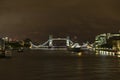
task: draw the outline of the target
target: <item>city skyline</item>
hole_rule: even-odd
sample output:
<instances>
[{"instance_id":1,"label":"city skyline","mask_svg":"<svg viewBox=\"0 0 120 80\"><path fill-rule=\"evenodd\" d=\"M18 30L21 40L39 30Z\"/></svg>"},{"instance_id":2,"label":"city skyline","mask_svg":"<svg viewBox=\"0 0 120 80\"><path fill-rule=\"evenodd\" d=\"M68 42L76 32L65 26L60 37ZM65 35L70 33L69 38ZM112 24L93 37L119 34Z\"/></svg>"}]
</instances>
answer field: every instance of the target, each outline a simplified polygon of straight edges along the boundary
<instances>
[{"instance_id":1,"label":"city skyline","mask_svg":"<svg viewBox=\"0 0 120 80\"><path fill-rule=\"evenodd\" d=\"M34 0L36 1L30 0L3 0L1 1L0 2L0 36L8 36L18 38L30 38L36 40L43 40L47 39L49 35L52 35L56 37L60 37L62 36L64 37L69 36L72 38L78 38L77 40L81 41L79 42L86 41L93 41L96 35L103 33L113 32L117 32L119 31L120 21L120 14L119 7L120 9L119 0L103 0L99 1L93 0L69 0L63 1L65 0Z\"/></svg>"}]
</instances>

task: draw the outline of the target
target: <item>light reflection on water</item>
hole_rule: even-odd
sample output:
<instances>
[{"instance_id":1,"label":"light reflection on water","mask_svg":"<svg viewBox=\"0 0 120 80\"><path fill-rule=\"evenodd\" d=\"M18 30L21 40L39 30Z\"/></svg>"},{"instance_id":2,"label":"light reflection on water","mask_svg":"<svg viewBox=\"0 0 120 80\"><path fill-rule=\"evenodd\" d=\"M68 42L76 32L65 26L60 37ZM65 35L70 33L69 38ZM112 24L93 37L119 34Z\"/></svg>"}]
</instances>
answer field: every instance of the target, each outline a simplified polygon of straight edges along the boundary
<instances>
[{"instance_id":1,"label":"light reflection on water","mask_svg":"<svg viewBox=\"0 0 120 80\"><path fill-rule=\"evenodd\" d=\"M108 51L104 51L100 50L102 51L96 51L95 55L96 53L96 55L109 56L113 56L120 57L120 52L116 52Z\"/></svg>"},{"instance_id":2,"label":"light reflection on water","mask_svg":"<svg viewBox=\"0 0 120 80\"><path fill-rule=\"evenodd\" d=\"M112 56L115 56L115 52L104 51L100 51L95 54L100 55Z\"/></svg>"},{"instance_id":3,"label":"light reflection on water","mask_svg":"<svg viewBox=\"0 0 120 80\"><path fill-rule=\"evenodd\" d=\"M63 52L57 51L51 52L45 51L25 51L27 52L19 53L15 53L13 54L13 58L9 59L0 59L0 72L1 80L11 80L9 79L16 80L117 80L119 79L120 67L120 58L118 58L114 56L105 56L97 55L91 52L83 52L79 53Z\"/></svg>"}]
</instances>

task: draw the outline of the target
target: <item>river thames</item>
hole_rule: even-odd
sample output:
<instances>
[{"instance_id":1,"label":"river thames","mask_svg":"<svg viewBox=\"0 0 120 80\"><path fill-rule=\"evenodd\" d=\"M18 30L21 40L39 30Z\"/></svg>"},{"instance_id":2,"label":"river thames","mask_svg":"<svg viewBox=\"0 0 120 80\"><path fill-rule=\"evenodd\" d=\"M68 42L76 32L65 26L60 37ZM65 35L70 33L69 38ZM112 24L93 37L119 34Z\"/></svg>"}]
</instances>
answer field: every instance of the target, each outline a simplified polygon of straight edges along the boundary
<instances>
[{"instance_id":1,"label":"river thames","mask_svg":"<svg viewBox=\"0 0 120 80\"><path fill-rule=\"evenodd\" d=\"M95 55L91 52L83 52L82 54L80 53L74 53L63 51L23 51L25 52L21 53L14 52L12 58L0 58L0 79L3 80L119 80L120 78L120 58L116 57L117 56L103 55Z\"/></svg>"}]
</instances>

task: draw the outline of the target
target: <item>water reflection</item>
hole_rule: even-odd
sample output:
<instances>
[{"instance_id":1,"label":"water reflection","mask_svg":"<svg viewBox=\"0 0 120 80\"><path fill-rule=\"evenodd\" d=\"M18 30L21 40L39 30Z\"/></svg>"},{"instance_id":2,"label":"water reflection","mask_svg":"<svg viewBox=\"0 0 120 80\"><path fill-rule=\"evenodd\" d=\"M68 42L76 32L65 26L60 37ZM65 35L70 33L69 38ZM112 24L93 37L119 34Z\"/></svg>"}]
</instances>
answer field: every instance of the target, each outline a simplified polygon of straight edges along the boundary
<instances>
[{"instance_id":1,"label":"water reflection","mask_svg":"<svg viewBox=\"0 0 120 80\"><path fill-rule=\"evenodd\" d=\"M18 78L20 78L19 80L97 80L119 80L120 66L120 58L113 57L114 56L113 53L109 52L104 53L100 51L96 57L96 53L92 52L86 52L88 51L76 53L69 52L55 51L50 52L46 51L47 52L41 51L31 51L29 52L17 53L13 54L13 58L8 60L5 60L1 59L0 62L0 70L1 79L4 80L8 80L12 78L12 80L18 80ZM112 57L103 57L105 56L112 56ZM100 56L100 55L104 55L104 56ZM18 72L17 74L15 73ZM20 55L21 54L23 55ZM93 55L95 56L92 56ZM6 76L8 77L5 77Z\"/></svg>"},{"instance_id":2,"label":"water reflection","mask_svg":"<svg viewBox=\"0 0 120 80\"><path fill-rule=\"evenodd\" d=\"M80 56L82 55L82 52L79 52L78 54L77 52L78 56Z\"/></svg>"},{"instance_id":3,"label":"water reflection","mask_svg":"<svg viewBox=\"0 0 120 80\"><path fill-rule=\"evenodd\" d=\"M96 55L109 56L113 56L120 57L119 52L120 54L120 52L107 51L97 50L95 52Z\"/></svg>"}]
</instances>

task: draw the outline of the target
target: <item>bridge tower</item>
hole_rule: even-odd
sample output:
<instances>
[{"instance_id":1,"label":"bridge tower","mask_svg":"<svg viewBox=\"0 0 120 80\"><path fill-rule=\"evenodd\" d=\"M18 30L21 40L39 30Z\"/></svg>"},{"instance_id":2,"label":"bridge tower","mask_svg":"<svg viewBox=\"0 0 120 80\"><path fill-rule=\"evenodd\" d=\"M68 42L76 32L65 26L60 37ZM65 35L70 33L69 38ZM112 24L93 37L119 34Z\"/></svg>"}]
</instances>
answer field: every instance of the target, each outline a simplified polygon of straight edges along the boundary
<instances>
[{"instance_id":1,"label":"bridge tower","mask_svg":"<svg viewBox=\"0 0 120 80\"><path fill-rule=\"evenodd\" d=\"M70 46L70 38L71 37L67 36L66 41L66 46Z\"/></svg>"},{"instance_id":2,"label":"bridge tower","mask_svg":"<svg viewBox=\"0 0 120 80\"><path fill-rule=\"evenodd\" d=\"M51 34L49 37L49 47L53 47L53 38L52 40L53 36Z\"/></svg>"}]
</instances>

